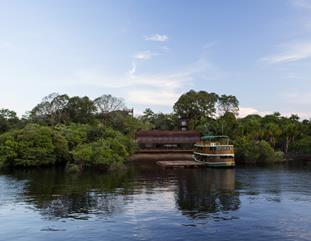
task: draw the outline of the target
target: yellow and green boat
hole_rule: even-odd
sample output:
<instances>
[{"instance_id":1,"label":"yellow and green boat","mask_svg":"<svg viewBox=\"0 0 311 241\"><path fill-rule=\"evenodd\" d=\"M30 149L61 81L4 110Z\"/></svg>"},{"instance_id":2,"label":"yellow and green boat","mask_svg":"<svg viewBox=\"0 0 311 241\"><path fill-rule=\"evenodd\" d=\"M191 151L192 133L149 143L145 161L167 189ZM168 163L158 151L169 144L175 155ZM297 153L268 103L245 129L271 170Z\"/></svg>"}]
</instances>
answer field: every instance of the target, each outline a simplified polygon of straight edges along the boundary
<instances>
[{"instance_id":1,"label":"yellow and green boat","mask_svg":"<svg viewBox=\"0 0 311 241\"><path fill-rule=\"evenodd\" d=\"M234 167L235 163L234 146L230 144L230 140L228 136L222 136L203 136L200 141L194 144L193 158L195 161L207 163L206 164L211 167Z\"/></svg>"}]
</instances>

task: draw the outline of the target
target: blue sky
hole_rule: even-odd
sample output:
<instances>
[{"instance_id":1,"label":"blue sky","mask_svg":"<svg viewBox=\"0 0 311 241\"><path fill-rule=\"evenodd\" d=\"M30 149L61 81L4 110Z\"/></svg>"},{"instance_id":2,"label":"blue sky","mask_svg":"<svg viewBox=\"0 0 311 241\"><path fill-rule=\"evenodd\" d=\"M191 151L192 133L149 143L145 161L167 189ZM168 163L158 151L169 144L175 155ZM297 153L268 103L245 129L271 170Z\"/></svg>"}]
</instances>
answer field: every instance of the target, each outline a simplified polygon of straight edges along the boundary
<instances>
[{"instance_id":1,"label":"blue sky","mask_svg":"<svg viewBox=\"0 0 311 241\"><path fill-rule=\"evenodd\" d=\"M180 94L191 89L234 95L240 100L241 116L251 113L263 114L278 111L286 115L295 113L305 118L311 118L311 0L252 0L176 1L128 0L98 1L60 0L46 1L0 0L0 108L6 107L17 111L20 115L29 110L45 96L53 92L82 96L86 95L92 98L108 93L124 99L128 107L134 107L136 113L140 113L149 106L156 111L169 112Z\"/></svg>"}]
</instances>

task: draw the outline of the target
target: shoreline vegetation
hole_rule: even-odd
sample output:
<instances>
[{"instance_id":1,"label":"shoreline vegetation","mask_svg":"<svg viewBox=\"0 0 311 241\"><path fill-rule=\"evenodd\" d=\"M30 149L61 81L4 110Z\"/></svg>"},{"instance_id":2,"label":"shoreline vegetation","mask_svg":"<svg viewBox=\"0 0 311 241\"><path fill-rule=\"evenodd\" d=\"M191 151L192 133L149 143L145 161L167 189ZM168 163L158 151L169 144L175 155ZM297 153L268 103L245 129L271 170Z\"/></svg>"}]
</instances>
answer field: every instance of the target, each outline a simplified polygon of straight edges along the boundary
<instances>
[{"instance_id":1,"label":"shoreline vegetation","mask_svg":"<svg viewBox=\"0 0 311 241\"><path fill-rule=\"evenodd\" d=\"M201 134L220 135L228 135L235 146L237 163L269 163L280 162L302 156L311 157L311 120L302 120L296 115L285 117L276 112L265 116L251 115L242 118L238 118L239 102L235 96L218 94L191 90L179 97L173 108L173 112L168 114L153 112L149 107L139 116L132 116L132 110L127 109L122 99L107 95L103 95L93 100L88 97L70 97L65 94L61 95L54 93L46 97L22 118L18 118L15 112L7 109L0 109L0 168L21 168L63 165L69 172L75 172L92 167L99 169L118 169L122 167L125 160L139 149L135 141L135 133L140 130L158 129L163 130L179 130L181 119L186 119L188 123L188 129L198 130Z\"/></svg>"}]
</instances>

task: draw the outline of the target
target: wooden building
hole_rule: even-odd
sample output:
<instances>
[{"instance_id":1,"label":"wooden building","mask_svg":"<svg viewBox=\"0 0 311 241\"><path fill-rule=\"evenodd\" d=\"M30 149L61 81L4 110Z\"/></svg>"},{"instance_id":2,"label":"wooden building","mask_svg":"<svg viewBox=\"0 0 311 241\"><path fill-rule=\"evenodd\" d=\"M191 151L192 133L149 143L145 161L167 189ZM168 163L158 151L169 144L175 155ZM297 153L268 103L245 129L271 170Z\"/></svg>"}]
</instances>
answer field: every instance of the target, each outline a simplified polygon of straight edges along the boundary
<instances>
[{"instance_id":1,"label":"wooden building","mask_svg":"<svg viewBox=\"0 0 311 241\"><path fill-rule=\"evenodd\" d=\"M195 143L200 140L200 133L196 131L171 131L153 130L148 131L140 131L136 133L136 140L140 147L141 151L151 151L156 150L161 151L161 150L165 151L172 150L172 151L177 150L181 150L188 151L192 150Z\"/></svg>"}]
</instances>

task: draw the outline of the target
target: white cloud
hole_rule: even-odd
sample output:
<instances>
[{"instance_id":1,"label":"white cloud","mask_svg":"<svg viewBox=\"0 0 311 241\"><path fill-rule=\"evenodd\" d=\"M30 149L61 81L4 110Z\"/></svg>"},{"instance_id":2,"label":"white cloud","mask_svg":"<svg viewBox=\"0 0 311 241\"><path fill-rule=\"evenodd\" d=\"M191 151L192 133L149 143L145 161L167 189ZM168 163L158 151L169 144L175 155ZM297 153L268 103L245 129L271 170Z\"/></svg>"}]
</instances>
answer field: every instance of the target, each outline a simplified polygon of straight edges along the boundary
<instances>
[{"instance_id":1,"label":"white cloud","mask_svg":"<svg viewBox=\"0 0 311 241\"><path fill-rule=\"evenodd\" d=\"M300 120L307 119L311 119L311 112L291 112L283 114L288 117L290 117L292 115L298 115L300 118Z\"/></svg>"},{"instance_id":2,"label":"white cloud","mask_svg":"<svg viewBox=\"0 0 311 241\"><path fill-rule=\"evenodd\" d=\"M147 60L151 59L155 56L159 54L155 53L154 53L149 50L145 50L147 51L143 51L136 53L133 57L134 59L143 60Z\"/></svg>"},{"instance_id":3,"label":"white cloud","mask_svg":"<svg viewBox=\"0 0 311 241\"><path fill-rule=\"evenodd\" d=\"M155 34L151 34L153 35L145 36L145 40L150 41L164 42L168 41L168 37L167 35Z\"/></svg>"},{"instance_id":4,"label":"white cloud","mask_svg":"<svg viewBox=\"0 0 311 241\"><path fill-rule=\"evenodd\" d=\"M265 112L257 110L256 108L250 107L240 107L239 110L239 117L243 118L244 117L249 116L247 115L252 115L256 114L262 116L269 114L272 114L272 112L269 112L265 111Z\"/></svg>"},{"instance_id":5,"label":"white cloud","mask_svg":"<svg viewBox=\"0 0 311 241\"><path fill-rule=\"evenodd\" d=\"M250 107L240 107L239 110L239 117L243 117L242 118L248 115L257 114L258 114L258 110L254 108Z\"/></svg>"},{"instance_id":6,"label":"white cloud","mask_svg":"<svg viewBox=\"0 0 311 241\"><path fill-rule=\"evenodd\" d=\"M98 90L103 89L112 93L117 93L125 98L129 106L133 106L142 109L148 107L154 108L157 111L169 111L182 93L192 88L195 80L215 81L222 77L221 72L206 59L202 57L193 63L173 71L156 73L157 74L149 73L142 73L138 69L139 65L138 61L142 59L142 56L138 59L133 57L130 68L121 75L110 74L102 69L104 68L84 69L78 71L72 76L64 81L71 86L76 86L81 85L95 88ZM67 80L70 79L70 84Z\"/></svg>"},{"instance_id":7,"label":"white cloud","mask_svg":"<svg viewBox=\"0 0 311 241\"><path fill-rule=\"evenodd\" d=\"M273 112L271 111L260 111L255 108L251 107L240 107L239 113L239 117L242 118L243 118L249 115L253 115L256 114L262 116L273 114ZM311 118L311 112L295 111L291 112L284 112L280 114L283 116L289 117L294 114L299 116L302 119L307 119Z\"/></svg>"},{"instance_id":8,"label":"white cloud","mask_svg":"<svg viewBox=\"0 0 311 241\"><path fill-rule=\"evenodd\" d=\"M129 69L129 74L130 76L135 74L136 73L136 69L137 67L135 62L133 61L132 60L132 65L130 71Z\"/></svg>"},{"instance_id":9,"label":"white cloud","mask_svg":"<svg viewBox=\"0 0 311 241\"><path fill-rule=\"evenodd\" d=\"M175 103L182 92L190 87L192 78L191 73L183 72L177 72L175 73L165 73L154 75L132 75L128 81L128 83L131 83L131 87L127 91L128 96L127 98L130 103L142 105L150 105L171 107Z\"/></svg>"},{"instance_id":10,"label":"white cloud","mask_svg":"<svg viewBox=\"0 0 311 241\"><path fill-rule=\"evenodd\" d=\"M292 62L301 60L311 58L311 42L300 42L302 43L298 43L283 45L283 52L282 52L278 54L268 56L261 59L262 60L269 63L273 64L276 63L281 63Z\"/></svg>"},{"instance_id":11,"label":"white cloud","mask_svg":"<svg viewBox=\"0 0 311 241\"><path fill-rule=\"evenodd\" d=\"M127 74L118 77L109 75L99 71L88 69L90 70L81 70L76 72L70 84L75 86L79 85L96 87L98 89L102 88L106 90L122 92L125 98L130 105L146 105L147 108L148 105L172 107L172 106L183 92L191 87L192 75L190 72L182 72L154 74L136 74L136 66L134 62Z\"/></svg>"}]
</instances>

